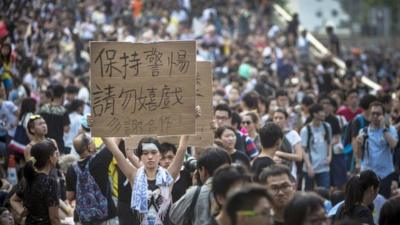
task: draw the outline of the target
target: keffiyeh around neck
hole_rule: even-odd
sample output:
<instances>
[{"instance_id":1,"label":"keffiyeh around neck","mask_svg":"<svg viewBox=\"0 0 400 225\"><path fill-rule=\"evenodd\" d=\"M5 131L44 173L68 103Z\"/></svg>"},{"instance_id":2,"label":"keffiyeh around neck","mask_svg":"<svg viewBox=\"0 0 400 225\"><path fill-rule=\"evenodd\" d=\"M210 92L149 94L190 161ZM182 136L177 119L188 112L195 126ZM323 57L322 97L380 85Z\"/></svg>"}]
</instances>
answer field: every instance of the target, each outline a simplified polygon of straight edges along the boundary
<instances>
[{"instance_id":1,"label":"keffiyeh around neck","mask_svg":"<svg viewBox=\"0 0 400 225\"><path fill-rule=\"evenodd\" d=\"M145 172L144 167L140 167L137 172L136 178L135 178L132 190L131 208L141 214L146 214L148 211L148 183L147 176ZM173 182L173 178L172 177L167 170L159 166L156 173L156 184L160 189L162 198L162 202L158 211L160 217L164 217L171 202L171 196L170 192L169 187Z\"/></svg>"}]
</instances>

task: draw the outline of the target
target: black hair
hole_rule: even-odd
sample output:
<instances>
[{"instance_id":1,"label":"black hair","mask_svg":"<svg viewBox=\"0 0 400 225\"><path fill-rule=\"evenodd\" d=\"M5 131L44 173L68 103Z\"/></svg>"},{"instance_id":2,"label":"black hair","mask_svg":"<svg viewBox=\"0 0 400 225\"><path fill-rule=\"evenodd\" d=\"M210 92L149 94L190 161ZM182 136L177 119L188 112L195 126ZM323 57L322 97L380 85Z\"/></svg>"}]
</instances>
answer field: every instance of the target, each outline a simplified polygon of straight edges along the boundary
<instances>
[{"instance_id":1,"label":"black hair","mask_svg":"<svg viewBox=\"0 0 400 225\"><path fill-rule=\"evenodd\" d=\"M136 155L140 158L143 153L143 151L142 144L146 143L150 143L155 144L159 151L161 149L160 144L158 140L152 137L147 137L143 138L139 141L138 146L135 153L136 153Z\"/></svg>"},{"instance_id":2,"label":"black hair","mask_svg":"<svg viewBox=\"0 0 400 225\"><path fill-rule=\"evenodd\" d=\"M344 200L344 198L345 196L343 191L339 190L336 190L338 191L333 191L335 192L331 193L331 202L333 206Z\"/></svg>"},{"instance_id":3,"label":"black hair","mask_svg":"<svg viewBox=\"0 0 400 225\"><path fill-rule=\"evenodd\" d=\"M21 120L22 120L22 117L28 113L35 113L36 111L36 107L37 101L33 98L29 97L22 99L21 107L18 119Z\"/></svg>"},{"instance_id":4,"label":"black hair","mask_svg":"<svg viewBox=\"0 0 400 225\"><path fill-rule=\"evenodd\" d=\"M175 145L168 142L163 142L160 146L159 150L161 155L163 155L169 152L170 151L172 151L174 155L176 154L177 150L176 146Z\"/></svg>"},{"instance_id":5,"label":"black hair","mask_svg":"<svg viewBox=\"0 0 400 225\"><path fill-rule=\"evenodd\" d=\"M270 110L269 109L272 101L276 101L276 98L272 97L269 97L266 101L266 109L267 113L272 113L268 111Z\"/></svg>"},{"instance_id":6,"label":"black hair","mask_svg":"<svg viewBox=\"0 0 400 225\"><path fill-rule=\"evenodd\" d=\"M266 184L269 177L276 176L278 176L286 174L291 182L294 183L295 181L295 179L291 173L290 169L285 165L276 164L271 166L270 166L263 169L258 178L258 181L262 184Z\"/></svg>"},{"instance_id":7,"label":"black hair","mask_svg":"<svg viewBox=\"0 0 400 225\"><path fill-rule=\"evenodd\" d=\"M259 95L254 91L253 91L245 94L242 98L243 103L250 109L253 110L258 108L258 99Z\"/></svg>"},{"instance_id":8,"label":"black hair","mask_svg":"<svg viewBox=\"0 0 400 225\"><path fill-rule=\"evenodd\" d=\"M202 152L197 162L197 168L200 168L199 169L203 167L207 171L210 176L213 176L214 173L217 168L225 164L231 164L231 158L227 152L221 148L217 147L207 147L204 152Z\"/></svg>"},{"instance_id":9,"label":"black hair","mask_svg":"<svg viewBox=\"0 0 400 225\"><path fill-rule=\"evenodd\" d=\"M367 110L368 110L371 103L378 100L377 99L375 96L368 94L364 96L361 99L359 104L362 109L366 111Z\"/></svg>"},{"instance_id":10,"label":"black hair","mask_svg":"<svg viewBox=\"0 0 400 225\"><path fill-rule=\"evenodd\" d=\"M379 221L379 225L396 225L399 223L400 219L400 196L396 196L386 201L382 207L380 212Z\"/></svg>"},{"instance_id":11,"label":"black hair","mask_svg":"<svg viewBox=\"0 0 400 225\"><path fill-rule=\"evenodd\" d=\"M276 98L277 98L281 96L289 97L288 96L288 94L285 90L281 89L276 91L276 96L275 94Z\"/></svg>"},{"instance_id":12,"label":"black hair","mask_svg":"<svg viewBox=\"0 0 400 225\"><path fill-rule=\"evenodd\" d=\"M319 112L322 111L323 111L323 107L319 104L315 104L311 105L309 109L310 117L313 118L314 118L314 114Z\"/></svg>"},{"instance_id":13,"label":"black hair","mask_svg":"<svg viewBox=\"0 0 400 225\"><path fill-rule=\"evenodd\" d=\"M301 104L306 106L309 107L314 104L314 99L310 96L304 96L301 102Z\"/></svg>"},{"instance_id":14,"label":"black hair","mask_svg":"<svg viewBox=\"0 0 400 225\"><path fill-rule=\"evenodd\" d=\"M65 93L65 89L62 85L58 84L55 85L51 87L52 93L52 97L55 98L61 98Z\"/></svg>"},{"instance_id":15,"label":"black hair","mask_svg":"<svg viewBox=\"0 0 400 225\"><path fill-rule=\"evenodd\" d=\"M234 128L238 129L241 124L241 120L242 121L241 117L237 112L233 111L232 114L231 118L232 116L232 118L231 122L234 127ZM236 123L236 128L235 126Z\"/></svg>"},{"instance_id":16,"label":"black hair","mask_svg":"<svg viewBox=\"0 0 400 225\"><path fill-rule=\"evenodd\" d=\"M383 113L385 112L385 110L384 106L381 102L375 101L373 102L369 105L369 109L372 109L372 107L380 107L381 108Z\"/></svg>"},{"instance_id":17,"label":"black hair","mask_svg":"<svg viewBox=\"0 0 400 225\"><path fill-rule=\"evenodd\" d=\"M379 101L384 104L386 104L392 102L393 99L392 98L390 94L383 94L383 95L379 97Z\"/></svg>"},{"instance_id":18,"label":"black hair","mask_svg":"<svg viewBox=\"0 0 400 225\"><path fill-rule=\"evenodd\" d=\"M325 189L327 188L321 187L316 187L314 190L315 193L317 194L321 197L327 200L330 200L330 195L329 190Z\"/></svg>"},{"instance_id":19,"label":"black hair","mask_svg":"<svg viewBox=\"0 0 400 225\"><path fill-rule=\"evenodd\" d=\"M79 88L73 85L69 85L65 88L65 92L71 94L77 94L79 92Z\"/></svg>"},{"instance_id":20,"label":"black hair","mask_svg":"<svg viewBox=\"0 0 400 225\"><path fill-rule=\"evenodd\" d=\"M361 172L359 176L353 176L347 183L345 189L344 211L342 212L346 213L346 211L350 210L356 205L361 203L365 192L368 188L372 186L376 189L380 186L380 181L377 175L371 170L367 170L362 172Z\"/></svg>"},{"instance_id":21,"label":"black hair","mask_svg":"<svg viewBox=\"0 0 400 225\"><path fill-rule=\"evenodd\" d=\"M79 108L84 106L85 102L83 100L77 99L75 99L71 102L70 103L67 108L68 108L68 112L70 113L78 110Z\"/></svg>"},{"instance_id":22,"label":"black hair","mask_svg":"<svg viewBox=\"0 0 400 225\"><path fill-rule=\"evenodd\" d=\"M261 144L263 148L270 148L276 145L278 140L282 139L283 137L283 132L281 128L276 124L272 122L268 122L260 129L259 133Z\"/></svg>"},{"instance_id":23,"label":"black hair","mask_svg":"<svg viewBox=\"0 0 400 225\"><path fill-rule=\"evenodd\" d=\"M231 186L240 181L249 182L251 181L251 177L247 170L243 166L239 165L222 165L215 171L213 177L212 182L212 186L211 190L213 194L218 206L222 207L219 202L218 202L216 197L217 195L221 196L226 197L227 194L231 187Z\"/></svg>"},{"instance_id":24,"label":"black hair","mask_svg":"<svg viewBox=\"0 0 400 225\"><path fill-rule=\"evenodd\" d=\"M27 182L28 186L31 186L36 177L37 173L35 172L35 168L40 169L44 168L47 164L49 159L57 150L57 148L51 139L45 139L45 140L34 145L32 147L30 152L33 159L35 160L30 160L26 163L23 171L24 173L24 177Z\"/></svg>"},{"instance_id":25,"label":"black hair","mask_svg":"<svg viewBox=\"0 0 400 225\"><path fill-rule=\"evenodd\" d=\"M235 134L235 132L234 128L233 128L229 126L221 126L223 127L218 127L216 131L215 132L215 138L221 138L223 133L224 133L225 130L230 130L234 132Z\"/></svg>"},{"instance_id":26,"label":"black hair","mask_svg":"<svg viewBox=\"0 0 400 225\"><path fill-rule=\"evenodd\" d=\"M242 188L234 191L229 194L227 199L225 208L232 225L236 225L237 221L237 212L244 210L254 210L254 207L257 205L261 198L266 198L271 204L273 207L273 199L265 188L257 185L249 185Z\"/></svg>"},{"instance_id":27,"label":"black hair","mask_svg":"<svg viewBox=\"0 0 400 225\"><path fill-rule=\"evenodd\" d=\"M355 93L355 95L356 93L358 97L358 90L356 89L352 89L346 92L346 97L347 99L350 95Z\"/></svg>"},{"instance_id":28,"label":"black hair","mask_svg":"<svg viewBox=\"0 0 400 225\"><path fill-rule=\"evenodd\" d=\"M230 108L227 104L218 104L215 108L214 112L219 111L224 111L228 112L228 117L231 118L232 116L232 112Z\"/></svg>"},{"instance_id":29,"label":"black hair","mask_svg":"<svg viewBox=\"0 0 400 225\"><path fill-rule=\"evenodd\" d=\"M311 192L299 192L294 195L293 199L289 202L284 211L284 220L286 225L294 225L303 224L307 218L312 212L316 212L319 209L324 209L324 203L322 198L316 194Z\"/></svg>"},{"instance_id":30,"label":"black hair","mask_svg":"<svg viewBox=\"0 0 400 225\"><path fill-rule=\"evenodd\" d=\"M279 108L275 110L274 113L274 114L277 113L282 113L286 119L289 117L289 116L286 110L282 109L283 108Z\"/></svg>"}]
</instances>

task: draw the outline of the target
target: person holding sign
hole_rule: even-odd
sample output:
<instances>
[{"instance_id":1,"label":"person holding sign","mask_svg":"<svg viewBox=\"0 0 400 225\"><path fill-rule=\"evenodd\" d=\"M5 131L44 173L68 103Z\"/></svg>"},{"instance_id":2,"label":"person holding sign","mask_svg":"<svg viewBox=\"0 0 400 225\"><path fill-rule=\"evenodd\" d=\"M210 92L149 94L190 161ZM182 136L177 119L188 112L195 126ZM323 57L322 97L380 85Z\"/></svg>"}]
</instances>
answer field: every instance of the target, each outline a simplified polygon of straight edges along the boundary
<instances>
[{"instance_id":1,"label":"person holding sign","mask_svg":"<svg viewBox=\"0 0 400 225\"><path fill-rule=\"evenodd\" d=\"M169 209L171 205L172 199L171 193L174 181L178 176L183 162L186 149L188 145L189 136L183 134L180 139L175 158L169 167L165 169L159 165L161 157L160 151L160 144L157 139L150 137L142 138L139 142L136 153L140 159L142 166L138 168L128 162L118 147L114 138L109 138L103 137L102 139L107 148L114 156L117 161L118 166L126 177L132 186L132 192L131 207L134 212L136 221L133 221L132 224L146 224L159 225L170 224L168 216ZM196 107L196 114L200 117L200 107Z\"/></svg>"}]
</instances>

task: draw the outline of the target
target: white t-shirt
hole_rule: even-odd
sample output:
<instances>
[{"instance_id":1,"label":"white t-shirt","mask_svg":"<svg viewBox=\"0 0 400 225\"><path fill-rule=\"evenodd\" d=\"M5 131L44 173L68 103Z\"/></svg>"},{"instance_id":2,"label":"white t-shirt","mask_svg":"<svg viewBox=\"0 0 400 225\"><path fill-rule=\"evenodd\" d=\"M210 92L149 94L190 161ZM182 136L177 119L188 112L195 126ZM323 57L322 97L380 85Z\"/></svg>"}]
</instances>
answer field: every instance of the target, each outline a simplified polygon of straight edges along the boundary
<instances>
[{"instance_id":1,"label":"white t-shirt","mask_svg":"<svg viewBox=\"0 0 400 225\"><path fill-rule=\"evenodd\" d=\"M291 130L285 134L285 138L288 140L292 147L292 153L295 153L294 146L299 143L301 143L301 138L297 131L293 130ZM296 178L297 178L297 169L296 165L294 161L292 161L291 172L292 175Z\"/></svg>"}]
</instances>

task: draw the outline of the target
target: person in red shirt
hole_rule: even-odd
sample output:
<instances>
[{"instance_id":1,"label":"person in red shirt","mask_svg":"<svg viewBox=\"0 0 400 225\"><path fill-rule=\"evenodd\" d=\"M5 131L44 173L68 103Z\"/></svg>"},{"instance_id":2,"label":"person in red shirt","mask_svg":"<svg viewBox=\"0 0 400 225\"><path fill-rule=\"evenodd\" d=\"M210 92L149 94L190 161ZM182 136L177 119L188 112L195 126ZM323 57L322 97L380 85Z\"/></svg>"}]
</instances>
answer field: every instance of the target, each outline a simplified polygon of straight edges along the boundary
<instances>
[{"instance_id":1,"label":"person in red shirt","mask_svg":"<svg viewBox=\"0 0 400 225\"><path fill-rule=\"evenodd\" d=\"M350 121L363 111L358 105L359 105L359 98L358 93L356 89L353 89L346 93L346 101L345 105L339 108L337 112L338 115L341 115L345 117L347 121Z\"/></svg>"}]
</instances>

